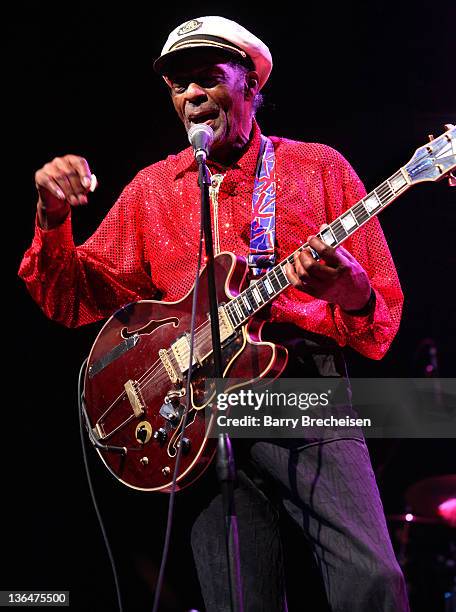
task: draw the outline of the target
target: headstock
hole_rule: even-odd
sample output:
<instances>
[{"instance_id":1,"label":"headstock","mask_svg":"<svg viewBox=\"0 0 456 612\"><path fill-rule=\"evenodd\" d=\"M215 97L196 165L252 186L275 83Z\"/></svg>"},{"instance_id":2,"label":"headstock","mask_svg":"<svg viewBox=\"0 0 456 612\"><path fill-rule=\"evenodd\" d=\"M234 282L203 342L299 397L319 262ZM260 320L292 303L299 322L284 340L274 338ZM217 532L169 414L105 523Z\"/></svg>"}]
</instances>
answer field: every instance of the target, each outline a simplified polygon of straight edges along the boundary
<instances>
[{"instance_id":1,"label":"headstock","mask_svg":"<svg viewBox=\"0 0 456 612\"><path fill-rule=\"evenodd\" d=\"M456 179L454 172L456 165L456 127L451 124L446 124L447 131L435 139L431 139L429 143L418 148L408 163L403 168L406 172L409 184L426 181L437 181L448 176L450 186L456 186Z\"/></svg>"}]
</instances>

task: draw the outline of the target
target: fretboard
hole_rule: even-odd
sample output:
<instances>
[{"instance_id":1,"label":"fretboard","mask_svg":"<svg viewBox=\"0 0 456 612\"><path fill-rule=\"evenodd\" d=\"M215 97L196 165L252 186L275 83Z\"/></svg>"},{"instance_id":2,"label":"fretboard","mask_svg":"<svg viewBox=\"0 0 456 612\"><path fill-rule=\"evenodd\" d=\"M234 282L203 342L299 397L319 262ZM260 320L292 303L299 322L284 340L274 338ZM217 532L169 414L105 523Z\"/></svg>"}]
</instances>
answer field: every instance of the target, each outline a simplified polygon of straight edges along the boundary
<instances>
[{"instance_id":1,"label":"fretboard","mask_svg":"<svg viewBox=\"0 0 456 612\"><path fill-rule=\"evenodd\" d=\"M394 174L341 215L316 235L324 242L332 247L337 247L406 190L410 186L405 177L407 172L402 168ZM251 283L249 287L225 305L224 308L234 328L241 326L253 315L271 301L290 285L285 272L285 268L288 263L293 263L295 254L310 246L306 242L288 257L272 268L259 279Z\"/></svg>"}]
</instances>

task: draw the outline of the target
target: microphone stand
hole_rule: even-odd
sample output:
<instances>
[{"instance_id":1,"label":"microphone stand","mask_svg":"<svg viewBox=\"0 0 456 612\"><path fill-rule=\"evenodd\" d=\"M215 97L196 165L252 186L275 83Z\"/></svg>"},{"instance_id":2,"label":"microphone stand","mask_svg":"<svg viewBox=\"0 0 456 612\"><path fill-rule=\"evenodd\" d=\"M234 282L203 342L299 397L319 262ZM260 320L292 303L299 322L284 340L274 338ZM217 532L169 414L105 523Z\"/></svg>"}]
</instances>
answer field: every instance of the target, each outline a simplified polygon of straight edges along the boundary
<instances>
[{"instance_id":1,"label":"microphone stand","mask_svg":"<svg viewBox=\"0 0 456 612\"><path fill-rule=\"evenodd\" d=\"M232 612L244 612L240 566L240 556L237 517L235 511L234 496L235 466L231 443L227 434L220 434L218 441L216 467L222 493L224 517L227 559L230 597ZM223 375L220 336L218 306L216 291L214 268L214 257L210 209L209 188L211 182L206 163L206 155L199 153L196 157L198 164L198 182L201 192L201 209L207 264L208 291L214 368L214 376L216 380L216 393L220 392L219 385Z\"/></svg>"}]
</instances>

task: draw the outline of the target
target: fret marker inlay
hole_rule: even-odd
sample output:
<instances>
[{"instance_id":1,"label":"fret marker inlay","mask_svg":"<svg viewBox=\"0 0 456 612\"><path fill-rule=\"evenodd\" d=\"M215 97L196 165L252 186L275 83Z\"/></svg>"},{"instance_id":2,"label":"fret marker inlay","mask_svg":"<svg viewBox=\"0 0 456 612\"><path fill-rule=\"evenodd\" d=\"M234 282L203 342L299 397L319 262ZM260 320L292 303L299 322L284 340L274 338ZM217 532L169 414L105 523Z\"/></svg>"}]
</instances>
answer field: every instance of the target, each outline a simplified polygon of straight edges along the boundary
<instances>
[{"instance_id":1,"label":"fret marker inlay","mask_svg":"<svg viewBox=\"0 0 456 612\"><path fill-rule=\"evenodd\" d=\"M398 173L390 179L391 186L394 191L396 192L400 190L402 188L407 185L407 183L402 173Z\"/></svg>"},{"instance_id":2,"label":"fret marker inlay","mask_svg":"<svg viewBox=\"0 0 456 612\"><path fill-rule=\"evenodd\" d=\"M323 242L330 246L336 242L336 240L330 228L326 228L320 232L321 238Z\"/></svg>"},{"instance_id":3,"label":"fret marker inlay","mask_svg":"<svg viewBox=\"0 0 456 612\"><path fill-rule=\"evenodd\" d=\"M252 287L252 293L256 301L259 305L262 303L262 300L259 292L257 288L256 287Z\"/></svg>"},{"instance_id":4,"label":"fret marker inlay","mask_svg":"<svg viewBox=\"0 0 456 612\"><path fill-rule=\"evenodd\" d=\"M244 316L239 305L238 306L237 300L233 300L234 306L236 310L236 312L241 322L244 318Z\"/></svg>"},{"instance_id":5,"label":"fret marker inlay","mask_svg":"<svg viewBox=\"0 0 456 612\"><path fill-rule=\"evenodd\" d=\"M268 278L264 278L264 284L269 295L272 295L274 292L273 288Z\"/></svg>"},{"instance_id":6,"label":"fret marker inlay","mask_svg":"<svg viewBox=\"0 0 456 612\"><path fill-rule=\"evenodd\" d=\"M357 225L356 221L351 212L349 212L342 217L341 218L341 222L345 230L348 232L354 227Z\"/></svg>"},{"instance_id":7,"label":"fret marker inlay","mask_svg":"<svg viewBox=\"0 0 456 612\"><path fill-rule=\"evenodd\" d=\"M374 210L380 206L380 202L374 192L367 197L364 199L364 203L365 207L370 214L373 210Z\"/></svg>"},{"instance_id":8,"label":"fret marker inlay","mask_svg":"<svg viewBox=\"0 0 456 612\"><path fill-rule=\"evenodd\" d=\"M247 296L242 296L243 301L247 309L247 310L251 311L252 309L252 307L250 303L246 297Z\"/></svg>"}]
</instances>

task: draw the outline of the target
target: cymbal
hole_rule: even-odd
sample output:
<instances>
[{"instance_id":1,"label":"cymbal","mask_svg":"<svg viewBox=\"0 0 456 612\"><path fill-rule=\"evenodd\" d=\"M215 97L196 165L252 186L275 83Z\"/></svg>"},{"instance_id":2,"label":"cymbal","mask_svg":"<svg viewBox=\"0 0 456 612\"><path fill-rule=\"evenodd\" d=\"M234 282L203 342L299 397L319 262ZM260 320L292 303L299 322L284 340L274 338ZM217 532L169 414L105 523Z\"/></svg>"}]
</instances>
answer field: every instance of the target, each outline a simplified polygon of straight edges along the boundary
<instances>
[{"instance_id":1,"label":"cymbal","mask_svg":"<svg viewBox=\"0 0 456 612\"><path fill-rule=\"evenodd\" d=\"M445 502L452 499L456 499L456 474L450 474L448 475L436 476L424 479L410 486L405 493L405 499L409 508L411 513L424 517L441 517L442 515L439 506Z\"/></svg>"}]
</instances>

